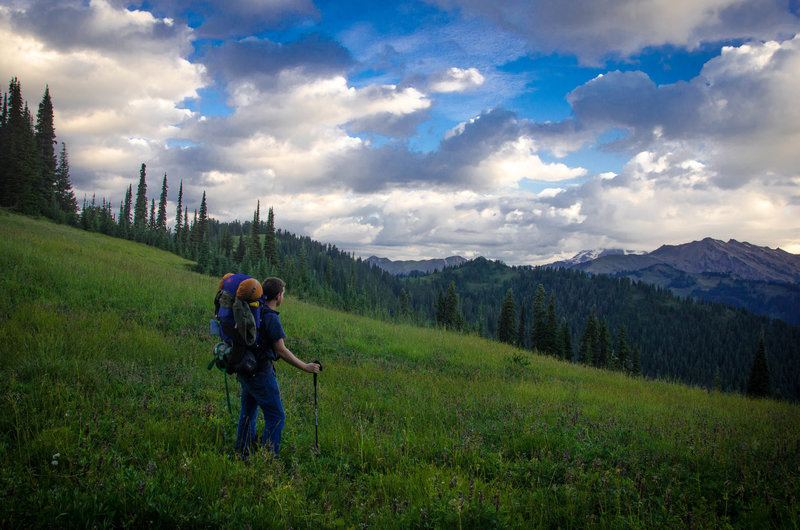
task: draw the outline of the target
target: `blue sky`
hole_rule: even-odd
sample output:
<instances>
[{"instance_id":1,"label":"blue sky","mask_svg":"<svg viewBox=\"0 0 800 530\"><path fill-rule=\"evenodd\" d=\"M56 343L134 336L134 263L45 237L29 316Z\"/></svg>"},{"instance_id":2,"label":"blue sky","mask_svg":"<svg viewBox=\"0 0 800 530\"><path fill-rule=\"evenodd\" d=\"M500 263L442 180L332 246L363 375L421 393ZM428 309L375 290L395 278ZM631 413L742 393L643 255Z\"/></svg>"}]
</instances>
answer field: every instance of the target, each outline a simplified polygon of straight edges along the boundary
<instances>
[{"instance_id":1,"label":"blue sky","mask_svg":"<svg viewBox=\"0 0 800 530\"><path fill-rule=\"evenodd\" d=\"M373 254L398 259L480 255L514 264L544 263L598 247L643 250L709 237L743 240L800 254L800 36L797 0L648 0L593 0L537 1L437 0L400 2L281 0L270 1L6 0L0 4L0 76L20 78L25 98L34 106L48 85L56 108L56 135L67 144L76 191L119 202L145 162L153 196L166 173L173 202L180 182L192 209L206 191L211 215L222 220L249 219L257 202L274 208L278 226L368 257Z\"/></svg>"}]
</instances>

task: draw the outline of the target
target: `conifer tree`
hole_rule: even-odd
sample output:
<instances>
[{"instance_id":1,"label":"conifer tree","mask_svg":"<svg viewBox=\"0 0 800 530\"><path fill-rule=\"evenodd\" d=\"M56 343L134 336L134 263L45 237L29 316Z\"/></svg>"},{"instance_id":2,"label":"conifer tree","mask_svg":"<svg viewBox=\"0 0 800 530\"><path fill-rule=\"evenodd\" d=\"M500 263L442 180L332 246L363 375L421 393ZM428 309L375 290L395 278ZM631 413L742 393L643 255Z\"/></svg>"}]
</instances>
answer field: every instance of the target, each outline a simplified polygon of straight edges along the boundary
<instances>
[{"instance_id":1,"label":"conifer tree","mask_svg":"<svg viewBox=\"0 0 800 530\"><path fill-rule=\"evenodd\" d=\"M140 169L140 175L134 207L133 218L133 227L136 234L136 240L142 240L147 224L147 203L146 166L143 162Z\"/></svg>"},{"instance_id":2,"label":"conifer tree","mask_svg":"<svg viewBox=\"0 0 800 530\"><path fill-rule=\"evenodd\" d=\"M234 261L238 264L242 264L246 254L246 247L244 242L245 240L244 236L240 235L238 241L237 249L234 256Z\"/></svg>"},{"instance_id":3,"label":"conifer tree","mask_svg":"<svg viewBox=\"0 0 800 530\"><path fill-rule=\"evenodd\" d=\"M555 294L551 292L549 300L544 333L544 346L545 350L548 354L555 355L559 348L557 344L558 340L558 322L555 307Z\"/></svg>"},{"instance_id":4,"label":"conifer tree","mask_svg":"<svg viewBox=\"0 0 800 530\"><path fill-rule=\"evenodd\" d=\"M300 285L302 289L307 289L310 283L309 271L308 273L307 253L305 243L303 240L300 247L300 251L298 259L299 277Z\"/></svg>"},{"instance_id":5,"label":"conifer tree","mask_svg":"<svg viewBox=\"0 0 800 530\"><path fill-rule=\"evenodd\" d=\"M571 335L566 318L562 318L560 330L560 353L560 357L567 360L572 360L573 354L571 339Z\"/></svg>"},{"instance_id":6,"label":"conifer tree","mask_svg":"<svg viewBox=\"0 0 800 530\"><path fill-rule=\"evenodd\" d=\"M132 229L131 231L132 223L132 185L129 185L128 189L127 189L120 217L118 221L120 234L124 237L130 239L132 236Z\"/></svg>"},{"instance_id":7,"label":"conifer tree","mask_svg":"<svg viewBox=\"0 0 800 530\"><path fill-rule=\"evenodd\" d=\"M233 239L230 230L229 226L226 225L223 232L220 242L220 248L221 252L226 258L230 258L233 250Z\"/></svg>"},{"instance_id":8,"label":"conifer tree","mask_svg":"<svg viewBox=\"0 0 800 530\"><path fill-rule=\"evenodd\" d=\"M204 237L208 237L209 234L208 229L209 220L206 193L204 189L201 201L200 216L200 220L202 224L202 233Z\"/></svg>"},{"instance_id":9,"label":"conifer tree","mask_svg":"<svg viewBox=\"0 0 800 530\"><path fill-rule=\"evenodd\" d=\"M262 250L259 233L260 231L260 201L257 201L257 207L254 214L250 232L250 248L252 259L257 260L262 254Z\"/></svg>"},{"instance_id":10,"label":"conifer tree","mask_svg":"<svg viewBox=\"0 0 800 530\"><path fill-rule=\"evenodd\" d=\"M208 242L208 212L206 198L206 193L204 190L202 197L199 218L197 222L198 223L198 227L197 251L199 251L204 242Z\"/></svg>"},{"instance_id":11,"label":"conifer tree","mask_svg":"<svg viewBox=\"0 0 800 530\"><path fill-rule=\"evenodd\" d=\"M168 189L167 182L167 176L165 172L162 184L161 192L158 210L158 214L155 227L158 232L166 233L167 229L167 193Z\"/></svg>"},{"instance_id":12,"label":"conifer tree","mask_svg":"<svg viewBox=\"0 0 800 530\"><path fill-rule=\"evenodd\" d=\"M184 211L183 230L182 237L182 243L184 251L184 256L187 256L190 252L189 244L190 240L190 229L188 221L188 206L184 206Z\"/></svg>"},{"instance_id":13,"label":"conifer tree","mask_svg":"<svg viewBox=\"0 0 800 530\"><path fill-rule=\"evenodd\" d=\"M151 206L149 215L148 232L155 232L156 226L156 220L155 213L156 211L154 197L151 201Z\"/></svg>"},{"instance_id":14,"label":"conifer tree","mask_svg":"<svg viewBox=\"0 0 800 530\"><path fill-rule=\"evenodd\" d=\"M184 239L183 235L184 231L183 216L183 202L182 179L180 183L176 209L175 230L175 242L176 250L179 255L183 255L185 251Z\"/></svg>"},{"instance_id":15,"label":"conifer tree","mask_svg":"<svg viewBox=\"0 0 800 530\"><path fill-rule=\"evenodd\" d=\"M10 81L5 120L2 129L2 137L0 137L0 206L6 206L25 214L34 215L40 213L41 205L40 195L41 185L41 165L29 110L22 96L20 81L15 77Z\"/></svg>"},{"instance_id":16,"label":"conifer tree","mask_svg":"<svg viewBox=\"0 0 800 530\"><path fill-rule=\"evenodd\" d=\"M444 291L440 288L439 290L435 307L435 319L438 326L444 326L446 321L446 305Z\"/></svg>"},{"instance_id":17,"label":"conifer tree","mask_svg":"<svg viewBox=\"0 0 800 530\"><path fill-rule=\"evenodd\" d=\"M447 328L457 330L462 329L464 321L463 315L461 314L459 298L456 291L455 282L451 281L444 299L444 324Z\"/></svg>"},{"instance_id":18,"label":"conifer tree","mask_svg":"<svg viewBox=\"0 0 800 530\"><path fill-rule=\"evenodd\" d=\"M71 224L75 224L78 208L77 201L72 188L69 164L67 152L65 144L62 141L62 148L58 160L58 164L56 169L55 196L58 207L67 222Z\"/></svg>"},{"instance_id":19,"label":"conifer tree","mask_svg":"<svg viewBox=\"0 0 800 530\"><path fill-rule=\"evenodd\" d=\"M516 332L515 328L516 322L516 303L514 299L513 290L509 288L502 302L500 315L498 322L498 329L497 333L499 341L514 345Z\"/></svg>"},{"instance_id":20,"label":"conifer tree","mask_svg":"<svg viewBox=\"0 0 800 530\"><path fill-rule=\"evenodd\" d=\"M517 345L521 348L526 348L525 340L527 327L526 310L526 305L522 302L520 309L519 322L517 334Z\"/></svg>"},{"instance_id":21,"label":"conifer tree","mask_svg":"<svg viewBox=\"0 0 800 530\"><path fill-rule=\"evenodd\" d=\"M275 229L273 208L271 206L268 211L268 217L266 229L266 234L264 242L264 253L268 263L273 267L278 264L278 256L275 235Z\"/></svg>"},{"instance_id":22,"label":"conifer tree","mask_svg":"<svg viewBox=\"0 0 800 530\"><path fill-rule=\"evenodd\" d=\"M54 118L53 107L48 86L46 86L45 92L38 108L35 138L39 153L41 177L37 191L41 201L41 211L52 217L57 213L58 207L55 197L55 190L57 159L55 151L56 139L54 125Z\"/></svg>"},{"instance_id":23,"label":"conifer tree","mask_svg":"<svg viewBox=\"0 0 800 530\"><path fill-rule=\"evenodd\" d=\"M616 367L617 368L628 373L631 369L630 363L631 361L630 357L631 353L630 348L627 342L627 335L624 323L620 328L617 339L616 350L616 354L617 358Z\"/></svg>"},{"instance_id":24,"label":"conifer tree","mask_svg":"<svg viewBox=\"0 0 800 530\"><path fill-rule=\"evenodd\" d=\"M404 319L408 318L410 313L410 299L408 294L404 288L401 291L400 297L399 308L398 312L400 317Z\"/></svg>"},{"instance_id":25,"label":"conifer tree","mask_svg":"<svg viewBox=\"0 0 800 530\"><path fill-rule=\"evenodd\" d=\"M610 368L613 362L613 348L611 336L606 320L604 317L601 322L599 334L599 354L595 359L595 365L604 368Z\"/></svg>"},{"instance_id":26,"label":"conifer tree","mask_svg":"<svg viewBox=\"0 0 800 530\"><path fill-rule=\"evenodd\" d=\"M631 368L631 374L636 376L641 375L640 353L638 346L634 346L632 353Z\"/></svg>"},{"instance_id":27,"label":"conifer tree","mask_svg":"<svg viewBox=\"0 0 800 530\"><path fill-rule=\"evenodd\" d=\"M755 397L769 397L771 393L770 390L770 374L767 359L766 349L764 343L763 331L759 341L758 348L754 358L752 368L748 379L746 391L747 395Z\"/></svg>"},{"instance_id":28,"label":"conifer tree","mask_svg":"<svg viewBox=\"0 0 800 530\"><path fill-rule=\"evenodd\" d=\"M584 364L590 365L594 364L596 359L599 355L599 335L600 327L593 308L588 318L587 323L582 336L578 356L578 361Z\"/></svg>"},{"instance_id":29,"label":"conifer tree","mask_svg":"<svg viewBox=\"0 0 800 530\"><path fill-rule=\"evenodd\" d=\"M547 315L545 307L546 293L544 286L539 283L535 293L532 306L532 315L531 336L530 340L531 344L531 349L536 350L542 353L546 353L546 337Z\"/></svg>"}]
</instances>

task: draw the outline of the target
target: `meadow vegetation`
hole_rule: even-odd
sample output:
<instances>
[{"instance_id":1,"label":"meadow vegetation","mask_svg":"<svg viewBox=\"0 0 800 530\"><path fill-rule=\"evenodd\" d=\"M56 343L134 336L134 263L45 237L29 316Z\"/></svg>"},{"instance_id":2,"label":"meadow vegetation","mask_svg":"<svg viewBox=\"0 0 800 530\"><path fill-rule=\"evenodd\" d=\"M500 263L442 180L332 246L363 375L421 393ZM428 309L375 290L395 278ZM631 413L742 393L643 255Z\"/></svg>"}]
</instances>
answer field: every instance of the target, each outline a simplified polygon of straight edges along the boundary
<instances>
[{"instance_id":1,"label":"meadow vegetation","mask_svg":"<svg viewBox=\"0 0 800 530\"><path fill-rule=\"evenodd\" d=\"M246 464L234 456L238 384L229 378L235 415L227 411L223 373L207 369L214 340L207 331L218 279L191 272L191 261L141 244L1 212L0 340L3 384L0 425L0 527L104 527L109 526L355 528L374 527L524 528L797 527L800 513L800 406L783 402L753 399L661 381L651 381L564 362L473 336L376 321L307 304L289 296L281 312L290 348L304 360L319 359L325 367L319 378L319 450L315 449L312 376L279 364L278 371L287 418L281 455L275 460L259 453Z\"/></svg>"}]
</instances>

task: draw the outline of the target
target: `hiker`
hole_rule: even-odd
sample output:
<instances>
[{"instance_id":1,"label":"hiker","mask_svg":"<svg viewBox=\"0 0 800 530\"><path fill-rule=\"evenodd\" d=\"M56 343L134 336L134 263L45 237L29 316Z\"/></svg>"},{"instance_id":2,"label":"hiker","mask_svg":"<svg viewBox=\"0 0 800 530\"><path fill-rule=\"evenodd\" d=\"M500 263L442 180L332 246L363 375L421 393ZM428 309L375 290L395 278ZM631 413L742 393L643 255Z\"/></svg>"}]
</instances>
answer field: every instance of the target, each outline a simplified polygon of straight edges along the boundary
<instances>
[{"instance_id":1,"label":"hiker","mask_svg":"<svg viewBox=\"0 0 800 530\"><path fill-rule=\"evenodd\" d=\"M241 409L237 432L236 451L245 458L256 445L256 426L259 406L264 414L265 426L261 442L263 447L269 445L274 454L278 454L285 418L273 363L280 359L301 370L315 374L320 372L320 366L315 363L306 363L297 358L284 344L285 335L276 309L284 300L285 284L281 279L273 277L262 281L264 303L258 329L258 347L253 349L257 364L255 372L248 376L239 373L237 377L241 385Z\"/></svg>"}]
</instances>

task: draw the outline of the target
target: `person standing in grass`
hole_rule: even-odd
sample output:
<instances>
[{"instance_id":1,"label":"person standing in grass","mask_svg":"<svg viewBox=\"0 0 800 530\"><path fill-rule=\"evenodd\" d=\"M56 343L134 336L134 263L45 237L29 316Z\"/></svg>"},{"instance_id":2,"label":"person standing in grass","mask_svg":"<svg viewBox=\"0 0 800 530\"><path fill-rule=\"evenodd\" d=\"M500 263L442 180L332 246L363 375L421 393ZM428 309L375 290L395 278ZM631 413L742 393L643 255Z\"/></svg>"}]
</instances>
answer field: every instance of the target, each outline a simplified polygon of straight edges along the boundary
<instances>
[{"instance_id":1,"label":"person standing in grass","mask_svg":"<svg viewBox=\"0 0 800 530\"><path fill-rule=\"evenodd\" d=\"M285 418L273 363L280 359L299 369L309 373L318 373L321 367L315 363L306 363L298 359L283 343L286 336L281 324L277 308L284 300L285 284L281 279L273 277L262 281L264 304L262 308L259 329L258 347L254 352L257 362L257 369L251 376L237 375L241 386L241 409L237 432L236 452L243 457L247 457L256 445L256 426L259 406L265 418L265 426L261 442L262 446L269 447L274 454L278 454Z\"/></svg>"}]
</instances>

